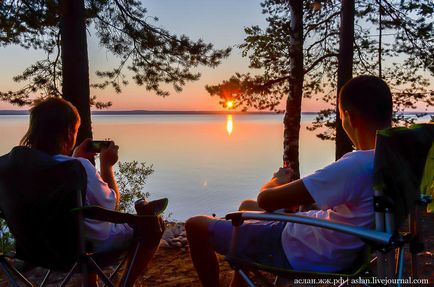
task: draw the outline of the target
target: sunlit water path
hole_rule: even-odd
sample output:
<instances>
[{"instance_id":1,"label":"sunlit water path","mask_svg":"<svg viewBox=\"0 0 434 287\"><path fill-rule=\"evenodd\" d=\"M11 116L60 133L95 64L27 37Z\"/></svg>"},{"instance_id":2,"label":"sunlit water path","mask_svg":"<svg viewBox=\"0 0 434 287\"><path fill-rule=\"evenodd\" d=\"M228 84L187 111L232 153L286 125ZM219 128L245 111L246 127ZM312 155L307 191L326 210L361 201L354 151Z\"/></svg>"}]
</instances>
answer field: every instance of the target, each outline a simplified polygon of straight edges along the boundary
<instances>
[{"instance_id":1,"label":"sunlit water path","mask_svg":"<svg viewBox=\"0 0 434 287\"><path fill-rule=\"evenodd\" d=\"M153 166L155 172L150 176L145 188L151 194L151 198L168 197L170 201L168 211L173 219L182 220L196 214L214 214L222 216L229 211L235 210L242 199L255 197L261 185L269 179L274 171L282 164L282 146L283 136L282 115L267 114L263 115L251 114L243 115L205 114L193 114L189 115L93 115L94 139L112 138L120 147L120 161L145 161ZM320 140L312 133L304 129L314 115L303 115L302 122L300 152L301 174L305 175L333 161L334 153L334 143ZM28 124L28 116L18 115L11 116L1 115L0 120L0 154L6 153L17 143L24 133Z\"/></svg>"}]
</instances>

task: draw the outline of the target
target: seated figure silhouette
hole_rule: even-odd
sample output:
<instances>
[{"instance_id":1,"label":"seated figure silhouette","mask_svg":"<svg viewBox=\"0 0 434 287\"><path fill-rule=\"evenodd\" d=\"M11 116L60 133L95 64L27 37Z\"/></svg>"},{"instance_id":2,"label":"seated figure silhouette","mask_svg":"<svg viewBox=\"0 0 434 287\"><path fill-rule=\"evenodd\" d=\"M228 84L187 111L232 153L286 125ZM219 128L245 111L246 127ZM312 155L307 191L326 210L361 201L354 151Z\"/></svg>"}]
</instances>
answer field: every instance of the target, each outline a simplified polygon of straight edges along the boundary
<instances>
[{"instance_id":1,"label":"seated figure silhouette","mask_svg":"<svg viewBox=\"0 0 434 287\"><path fill-rule=\"evenodd\" d=\"M280 209L292 209L300 205L317 204L321 209L298 213L302 215L365 227L369 227L374 223L373 192L373 174L376 131L391 126L392 108L392 99L390 90L385 82L375 76L359 76L347 82L341 90L339 97L339 109L343 127L356 149L355 151L345 154L341 159L301 179L292 180L293 171L289 168L280 168L261 189L256 200L246 200L240 205L240 210L261 210L272 211ZM236 255L261 264L284 269L290 268L301 271L326 272L333 272L342 270L353 262L364 244L359 238L334 231L301 224L269 221L246 221L240 227L235 248ZM190 218L186 223L187 236L194 265L203 286L219 286L219 269L215 252L227 255L229 251L233 227L232 222L201 215ZM233 278L232 287L241 285L241 279L237 273Z\"/></svg>"},{"instance_id":2,"label":"seated figure silhouette","mask_svg":"<svg viewBox=\"0 0 434 287\"><path fill-rule=\"evenodd\" d=\"M100 171L88 160L95 157L95 153L89 151L90 138L85 140L75 148L77 136L80 125L80 117L76 108L69 102L60 98L49 98L35 104L30 111L30 120L29 127L20 144L47 154L53 159L60 162L72 160L78 160L84 168L87 178L87 189L84 201L85 205L97 205L110 210L118 210L120 195L113 171L113 166L118 160L118 153L119 147L112 141L100 151ZM92 247L93 252L107 253L128 250L135 236L133 228L127 224L117 224L89 219L85 219L85 237ZM152 232L144 227L144 244L141 244L136 257L129 260L134 260L129 276L124 275L121 280L128 280L125 286L132 286L137 278L146 267L156 251L164 229L164 225L160 217L157 228L152 228ZM97 285L97 274L90 272L89 279L91 285ZM152 212L142 208L144 214Z\"/></svg>"}]
</instances>

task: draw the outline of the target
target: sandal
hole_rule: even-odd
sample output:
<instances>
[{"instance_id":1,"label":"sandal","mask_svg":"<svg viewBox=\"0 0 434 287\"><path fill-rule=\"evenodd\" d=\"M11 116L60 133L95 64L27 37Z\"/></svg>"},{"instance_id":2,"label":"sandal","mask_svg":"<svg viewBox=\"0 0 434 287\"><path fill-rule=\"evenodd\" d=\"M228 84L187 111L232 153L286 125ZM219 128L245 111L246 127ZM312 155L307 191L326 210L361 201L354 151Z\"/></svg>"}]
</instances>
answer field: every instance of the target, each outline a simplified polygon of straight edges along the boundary
<instances>
[{"instance_id":1,"label":"sandal","mask_svg":"<svg viewBox=\"0 0 434 287\"><path fill-rule=\"evenodd\" d=\"M154 215L158 216L162 214L165 209L166 209L168 204L168 200L167 198L163 198L155 200L148 202L144 199L143 198L138 200L135 203L135 208L138 215Z\"/></svg>"}]
</instances>

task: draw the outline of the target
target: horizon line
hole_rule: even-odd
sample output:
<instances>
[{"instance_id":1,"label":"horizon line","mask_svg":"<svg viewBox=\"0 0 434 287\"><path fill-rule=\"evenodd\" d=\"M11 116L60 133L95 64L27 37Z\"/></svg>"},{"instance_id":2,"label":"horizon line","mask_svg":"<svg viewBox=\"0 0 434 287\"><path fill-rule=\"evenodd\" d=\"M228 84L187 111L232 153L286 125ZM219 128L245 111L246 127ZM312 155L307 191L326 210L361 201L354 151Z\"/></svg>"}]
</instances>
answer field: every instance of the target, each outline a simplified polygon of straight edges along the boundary
<instances>
[{"instance_id":1,"label":"horizon line","mask_svg":"<svg viewBox=\"0 0 434 287\"><path fill-rule=\"evenodd\" d=\"M231 110L223 111L195 110L139 110L135 109L133 110L91 110L91 114L95 115L112 114L226 114L230 113L241 114L281 114L285 111L239 111ZM29 109L14 110L8 109L3 109L5 110L0 109L0 115L22 115L29 114ZM310 114L308 113L315 114L319 112L313 111L301 112Z\"/></svg>"},{"instance_id":2,"label":"horizon line","mask_svg":"<svg viewBox=\"0 0 434 287\"><path fill-rule=\"evenodd\" d=\"M233 110L219 111L193 110L141 110L135 109L133 110L91 110L91 115L119 115L123 114L136 115L144 114L143 115L149 114L147 115L170 114L177 115L188 114L250 114L284 114L284 111L237 111ZM29 109L14 110L8 109L0 109L0 115L25 115L29 114ZM403 114L425 114L429 115L434 114L434 111L407 111ZM301 114L318 114L320 111L302 111Z\"/></svg>"}]
</instances>

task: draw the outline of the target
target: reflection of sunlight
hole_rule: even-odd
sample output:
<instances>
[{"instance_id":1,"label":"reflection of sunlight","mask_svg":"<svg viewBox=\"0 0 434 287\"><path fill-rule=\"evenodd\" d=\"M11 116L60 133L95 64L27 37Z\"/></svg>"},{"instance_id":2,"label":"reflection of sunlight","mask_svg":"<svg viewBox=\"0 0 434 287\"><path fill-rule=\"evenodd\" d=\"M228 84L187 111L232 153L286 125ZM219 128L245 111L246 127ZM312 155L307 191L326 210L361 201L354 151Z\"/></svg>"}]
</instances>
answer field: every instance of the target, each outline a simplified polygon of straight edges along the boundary
<instances>
[{"instance_id":1,"label":"reflection of sunlight","mask_svg":"<svg viewBox=\"0 0 434 287\"><path fill-rule=\"evenodd\" d=\"M226 127L228 135L231 135L233 131L233 120L232 115L228 115L227 118L227 122Z\"/></svg>"}]
</instances>

